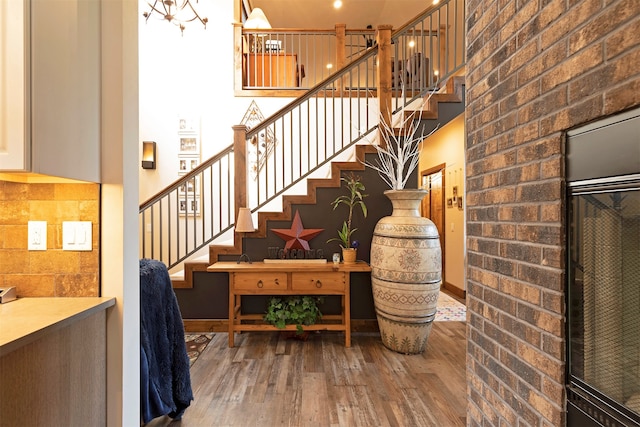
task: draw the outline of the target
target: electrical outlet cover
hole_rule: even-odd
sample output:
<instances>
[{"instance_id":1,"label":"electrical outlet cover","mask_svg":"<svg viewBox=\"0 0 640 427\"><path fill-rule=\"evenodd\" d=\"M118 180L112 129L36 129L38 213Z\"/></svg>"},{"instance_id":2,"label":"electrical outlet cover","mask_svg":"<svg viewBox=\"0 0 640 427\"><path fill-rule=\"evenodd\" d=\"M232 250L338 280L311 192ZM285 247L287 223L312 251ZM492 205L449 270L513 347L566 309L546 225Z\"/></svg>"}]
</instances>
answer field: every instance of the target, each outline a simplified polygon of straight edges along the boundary
<instances>
[{"instance_id":1,"label":"electrical outlet cover","mask_svg":"<svg viewBox=\"0 0 640 427\"><path fill-rule=\"evenodd\" d=\"M33 251L37 250L42 251L46 250L47 240L47 221L28 221L28 250Z\"/></svg>"}]
</instances>

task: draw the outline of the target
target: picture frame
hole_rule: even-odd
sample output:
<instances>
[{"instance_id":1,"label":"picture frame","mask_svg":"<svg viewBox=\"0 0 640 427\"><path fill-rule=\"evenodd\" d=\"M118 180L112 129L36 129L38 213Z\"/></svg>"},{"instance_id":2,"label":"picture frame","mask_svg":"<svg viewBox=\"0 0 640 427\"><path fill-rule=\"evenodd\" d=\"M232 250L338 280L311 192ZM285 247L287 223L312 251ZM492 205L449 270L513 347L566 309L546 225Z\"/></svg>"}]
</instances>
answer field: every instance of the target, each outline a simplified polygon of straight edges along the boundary
<instances>
[{"instance_id":1,"label":"picture frame","mask_svg":"<svg viewBox=\"0 0 640 427\"><path fill-rule=\"evenodd\" d=\"M186 134L180 136L179 141L179 154L183 154L200 155L200 146L199 139L198 135L194 134Z\"/></svg>"},{"instance_id":2,"label":"picture frame","mask_svg":"<svg viewBox=\"0 0 640 427\"><path fill-rule=\"evenodd\" d=\"M453 198L447 198L447 208L452 208L453 206Z\"/></svg>"},{"instance_id":3,"label":"picture frame","mask_svg":"<svg viewBox=\"0 0 640 427\"><path fill-rule=\"evenodd\" d=\"M196 176L190 179L182 185L178 187L178 196L192 196L199 195L200 191L200 176Z\"/></svg>"},{"instance_id":4,"label":"picture frame","mask_svg":"<svg viewBox=\"0 0 640 427\"><path fill-rule=\"evenodd\" d=\"M200 197L195 197L193 198L188 198L187 201L188 201L187 208L187 214L190 215L194 215L199 216L200 214Z\"/></svg>"},{"instance_id":5,"label":"picture frame","mask_svg":"<svg viewBox=\"0 0 640 427\"><path fill-rule=\"evenodd\" d=\"M197 197L183 197L178 200L179 214L182 216L200 216L200 197L196 196Z\"/></svg>"},{"instance_id":6,"label":"picture frame","mask_svg":"<svg viewBox=\"0 0 640 427\"><path fill-rule=\"evenodd\" d=\"M463 209L463 202L462 197L458 197L457 200L457 205L458 209Z\"/></svg>"},{"instance_id":7,"label":"picture frame","mask_svg":"<svg viewBox=\"0 0 640 427\"><path fill-rule=\"evenodd\" d=\"M187 198L180 198L178 201L178 211L181 216L187 215L186 214L187 212L188 200Z\"/></svg>"},{"instance_id":8,"label":"picture frame","mask_svg":"<svg viewBox=\"0 0 640 427\"><path fill-rule=\"evenodd\" d=\"M199 166L200 160L199 156L178 156L178 170L179 174L184 174L189 172Z\"/></svg>"}]
</instances>

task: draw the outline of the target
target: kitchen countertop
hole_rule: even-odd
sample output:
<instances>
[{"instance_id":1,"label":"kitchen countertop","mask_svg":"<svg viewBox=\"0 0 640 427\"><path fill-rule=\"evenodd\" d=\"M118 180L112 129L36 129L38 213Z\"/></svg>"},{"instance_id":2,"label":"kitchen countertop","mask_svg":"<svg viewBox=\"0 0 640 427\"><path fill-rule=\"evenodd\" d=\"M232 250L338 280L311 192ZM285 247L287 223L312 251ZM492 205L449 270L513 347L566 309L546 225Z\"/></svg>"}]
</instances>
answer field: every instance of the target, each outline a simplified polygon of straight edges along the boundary
<instances>
[{"instance_id":1,"label":"kitchen countertop","mask_svg":"<svg viewBox=\"0 0 640 427\"><path fill-rule=\"evenodd\" d=\"M0 305L0 356L7 354L46 335L92 315L115 304L115 297L25 297Z\"/></svg>"}]
</instances>

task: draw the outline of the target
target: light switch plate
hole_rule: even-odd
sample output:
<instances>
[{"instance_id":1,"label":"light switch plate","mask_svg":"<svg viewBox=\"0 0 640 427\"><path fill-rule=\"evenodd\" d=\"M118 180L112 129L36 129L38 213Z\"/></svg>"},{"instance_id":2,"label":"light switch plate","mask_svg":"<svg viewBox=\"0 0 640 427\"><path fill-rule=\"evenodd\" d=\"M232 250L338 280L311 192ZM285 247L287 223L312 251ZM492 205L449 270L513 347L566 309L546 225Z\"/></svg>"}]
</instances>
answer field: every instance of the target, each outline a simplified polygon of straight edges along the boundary
<instances>
[{"instance_id":1,"label":"light switch plate","mask_svg":"<svg viewBox=\"0 0 640 427\"><path fill-rule=\"evenodd\" d=\"M82 251L92 251L92 223L89 221L63 221L62 225L63 237L63 250Z\"/></svg>"},{"instance_id":2,"label":"light switch plate","mask_svg":"<svg viewBox=\"0 0 640 427\"><path fill-rule=\"evenodd\" d=\"M33 251L42 251L46 250L47 240L47 221L28 221L28 250Z\"/></svg>"}]
</instances>

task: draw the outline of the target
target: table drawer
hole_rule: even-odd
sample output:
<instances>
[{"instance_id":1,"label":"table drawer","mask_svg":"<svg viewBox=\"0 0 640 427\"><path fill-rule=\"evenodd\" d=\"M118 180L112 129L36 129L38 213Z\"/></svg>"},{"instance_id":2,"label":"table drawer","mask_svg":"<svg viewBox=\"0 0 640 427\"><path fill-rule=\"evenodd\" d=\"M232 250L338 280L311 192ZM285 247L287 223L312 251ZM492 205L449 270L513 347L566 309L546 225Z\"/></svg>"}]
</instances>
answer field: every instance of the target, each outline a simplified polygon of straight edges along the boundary
<instances>
[{"instance_id":1,"label":"table drawer","mask_svg":"<svg viewBox=\"0 0 640 427\"><path fill-rule=\"evenodd\" d=\"M262 273L234 273L234 288L238 290L287 290L287 273Z\"/></svg>"},{"instance_id":2,"label":"table drawer","mask_svg":"<svg viewBox=\"0 0 640 427\"><path fill-rule=\"evenodd\" d=\"M345 273L341 272L310 272L308 273L292 273L292 289L299 291L318 291L322 290L333 291L345 291L346 282Z\"/></svg>"}]
</instances>

